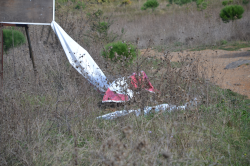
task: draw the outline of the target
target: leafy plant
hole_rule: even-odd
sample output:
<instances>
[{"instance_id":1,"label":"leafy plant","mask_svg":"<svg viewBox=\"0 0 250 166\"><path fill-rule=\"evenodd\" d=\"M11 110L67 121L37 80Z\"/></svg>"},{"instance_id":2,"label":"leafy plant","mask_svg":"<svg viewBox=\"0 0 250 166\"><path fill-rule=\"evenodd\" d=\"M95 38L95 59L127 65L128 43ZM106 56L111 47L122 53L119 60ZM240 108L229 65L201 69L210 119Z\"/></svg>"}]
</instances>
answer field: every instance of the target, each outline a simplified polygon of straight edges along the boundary
<instances>
[{"instance_id":1,"label":"leafy plant","mask_svg":"<svg viewBox=\"0 0 250 166\"><path fill-rule=\"evenodd\" d=\"M147 2L145 2L141 8L141 10L145 10L149 8L151 8L153 10L159 6L159 4L157 0L147 0Z\"/></svg>"},{"instance_id":2,"label":"leafy plant","mask_svg":"<svg viewBox=\"0 0 250 166\"><path fill-rule=\"evenodd\" d=\"M23 33L17 30L11 29L3 29L3 38L4 42L3 44L5 53L7 51L14 46L15 47L19 46L25 43L26 41L25 37Z\"/></svg>"},{"instance_id":3,"label":"leafy plant","mask_svg":"<svg viewBox=\"0 0 250 166\"><path fill-rule=\"evenodd\" d=\"M102 56L109 59L114 62L116 62L124 57L126 57L127 58L129 62L131 62L136 58L137 54L136 47L132 44L119 41L117 42L113 42L106 45L104 50L101 53Z\"/></svg>"},{"instance_id":4,"label":"leafy plant","mask_svg":"<svg viewBox=\"0 0 250 166\"><path fill-rule=\"evenodd\" d=\"M238 5L229 5L231 6L227 6L222 9L220 13L220 16L223 22L227 23L231 21L238 20L236 19L241 19L244 12L244 10L242 6Z\"/></svg>"}]
</instances>

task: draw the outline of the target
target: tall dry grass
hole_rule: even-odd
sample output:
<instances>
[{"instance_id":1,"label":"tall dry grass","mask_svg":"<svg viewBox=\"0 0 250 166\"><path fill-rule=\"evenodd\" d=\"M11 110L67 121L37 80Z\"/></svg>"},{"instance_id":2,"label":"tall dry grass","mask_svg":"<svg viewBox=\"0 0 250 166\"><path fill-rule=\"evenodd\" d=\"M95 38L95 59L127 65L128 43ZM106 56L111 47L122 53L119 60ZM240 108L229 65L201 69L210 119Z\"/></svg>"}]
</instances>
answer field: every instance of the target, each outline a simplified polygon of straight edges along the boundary
<instances>
[{"instance_id":1,"label":"tall dry grass","mask_svg":"<svg viewBox=\"0 0 250 166\"><path fill-rule=\"evenodd\" d=\"M146 57L140 54L131 67L125 68L120 63L114 64L102 58L99 53L103 45L102 40L98 43L91 40L86 44L83 33L87 28L87 18L76 18L70 13L65 13L57 16L57 21L69 35L86 49L102 69L104 69L107 76L116 77L125 76L143 70L147 73L151 82L158 92L152 95L144 92L143 89L139 89L140 93L132 102L124 104L116 109L129 109L142 108L148 105L155 105L163 103L182 105L196 97L199 101L199 106L191 106L184 111L152 113L148 115L137 117L133 114L110 121L99 120L95 117L110 112L97 104L102 100L102 96L80 75L69 64L59 42L49 26L30 26L31 37L38 73L36 78L33 72L32 65L29 56L27 44L11 50L4 56L4 79L3 96L0 109L0 165L144 165L248 165L250 156L249 149L249 116L247 102L244 97L227 90L221 90L206 79L206 69L201 65L197 56L180 57L179 63L171 62L172 56L168 53L162 53L162 57ZM147 48L151 48L153 43L147 42Z\"/></svg>"}]
</instances>

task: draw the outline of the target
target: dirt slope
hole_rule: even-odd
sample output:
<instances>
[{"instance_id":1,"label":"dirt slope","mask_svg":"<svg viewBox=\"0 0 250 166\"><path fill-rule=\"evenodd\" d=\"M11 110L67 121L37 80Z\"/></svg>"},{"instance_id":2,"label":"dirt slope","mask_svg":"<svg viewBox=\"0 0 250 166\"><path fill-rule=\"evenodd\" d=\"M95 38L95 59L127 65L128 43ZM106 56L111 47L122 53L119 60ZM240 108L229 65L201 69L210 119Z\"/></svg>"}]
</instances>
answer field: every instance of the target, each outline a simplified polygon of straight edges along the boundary
<instances>
[{"instance_id":1,"label":"dirt slope","mask_svg":"<svg viewBox=\"0 0 250 166\"><path fill-rule=\"evenodd\" d=\"M241 94L244 95L248 96L249 99L250 97L250 64L246 63L239 66L235 68L225 69L225 67L231 63L241 60L250 60L250 48L243 48L239 50L241 51L236 51L214 50L192 51L177 52L169 53L173 56L172 61L177 61L179 60L179 56L186 56L189 54L200 58L200 63L207 63L205 64L200 64L206 67L207 79L225 89L231 89L231 90ZM153 50L150 50L146 55L146 56L150 56L157 55L161 56L162 54L158 53ZM143 53L146 50L142 50Z\"/></svg>"}]
</instances>

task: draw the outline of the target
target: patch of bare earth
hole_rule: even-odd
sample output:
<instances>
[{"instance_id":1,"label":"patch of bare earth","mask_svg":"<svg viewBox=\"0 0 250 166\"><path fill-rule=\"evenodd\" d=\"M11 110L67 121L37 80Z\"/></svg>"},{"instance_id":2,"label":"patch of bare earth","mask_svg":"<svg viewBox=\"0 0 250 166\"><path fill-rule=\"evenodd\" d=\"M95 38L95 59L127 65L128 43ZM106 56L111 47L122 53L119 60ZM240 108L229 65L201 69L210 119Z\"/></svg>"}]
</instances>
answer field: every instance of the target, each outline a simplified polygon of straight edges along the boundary
<instances>
[{"instance_id":1,"label":"patch of bare earth","mask_svg":"<svg viewBox=\"0 0 250 166\"><path fill-rule=\"evenodd\" d=\"M204 76L208 79L212 82L224 89L229 89L240 94L248 96L250 99L250 64L244 64L237 67L229 69L225 69L226 66L231 63L240 60L250 60L250 51L249 53L250 48L243 48L238 51L213 50L191 51L175 52L169 53L172 57L171 61L175 62L179 61L181 57L189 55L192 57L196 57L199 58L199 62L201 67L205 70L206 75ZM158 52L154 50L150 50L144 54L145 50L141 50L142 54L140 55L149 56L162 56L163 54Z\"/></svg>"}]
</instances>

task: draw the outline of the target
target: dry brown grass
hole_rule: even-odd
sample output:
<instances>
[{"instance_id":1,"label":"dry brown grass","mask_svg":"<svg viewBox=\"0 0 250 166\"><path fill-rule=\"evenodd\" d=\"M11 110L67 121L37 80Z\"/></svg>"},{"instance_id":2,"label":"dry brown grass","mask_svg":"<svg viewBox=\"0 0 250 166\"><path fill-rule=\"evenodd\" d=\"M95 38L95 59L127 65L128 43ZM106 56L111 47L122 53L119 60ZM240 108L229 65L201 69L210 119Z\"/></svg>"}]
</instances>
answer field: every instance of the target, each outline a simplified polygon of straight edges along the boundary
<instances>
[{"instance_id":1,"label":"dry brown grass","mask_svg":"<svg viewBox=\"0 0 250 166\"><path fill-rule=\"evenodd\" d=\"M27 45L13 49L4 55L4 87L0 110L0 165L143 165L248 165L250 156L249 149L249 120L243 119L250 117L245 108L246 102L244 97L236 95L230 96L228 91L219 89L204 79L207 68L200 76L202 66L198 66L199 59L191 56L182 58L178 64L171 63L171 56L167 53L162 53L163 59L147 58L139 56L132 66L125 69L119 64L112 64L104 59L99 55L103 43L91 43L87 45L83 38L86 22L85 17L77 19L69 13L58 15L57 21L69 35L86 49L102 69L105 69L106 76L118 77L130 74L137 71L144 70L150 78L151 84L161 92L153 95L153 100L146 94L137 96L136 102L123 105L118 109L142 108L148 105L154 105L162 103L181 105L198 96L200 100L199 107L191 107L184 111L175 111L171 113L163 112L137 117L133 114L111 121L97 120L96 117L105 113L105 109L98 107L98 102L102 100L102 96L80 75L70 66L58 41L50 27L31 26L30 29L38 72L37 78L33 75L32 64L29 58ZM138 28L132 28L135 32L127 32L130 36L137 34ZM161 21L164 17L159 15L159 20L153 15L152 20ZM187 30L191 37L194 33L192 28ZM140 22L137 26L144 28L144 23ZM178 33L174 33L170 35L179 38ZM106 70L105 63L111 64ZM151 42L147 48L153 47ZM201 27L199 33L204 32ZM174 21L174 15L170 20ZM183 25L180 20L179 25Z\"/></svg>"}]
</instances>

